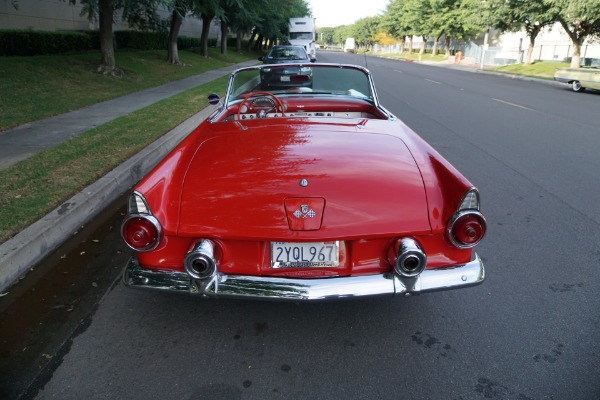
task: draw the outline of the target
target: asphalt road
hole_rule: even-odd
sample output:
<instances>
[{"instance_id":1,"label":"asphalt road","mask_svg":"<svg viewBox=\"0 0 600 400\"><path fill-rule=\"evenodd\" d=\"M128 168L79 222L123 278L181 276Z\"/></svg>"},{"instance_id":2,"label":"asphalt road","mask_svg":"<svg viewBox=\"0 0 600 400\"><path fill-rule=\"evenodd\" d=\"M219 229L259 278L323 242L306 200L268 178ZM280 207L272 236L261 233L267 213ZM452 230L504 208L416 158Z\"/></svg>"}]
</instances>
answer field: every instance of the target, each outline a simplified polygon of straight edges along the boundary
<instances>
[{"instance_id":1,"label":"asphalt road","mask_svg":"<svg viewBox=\"0 0 600 400\"><path fill-rule=\"evenodd\" d=\"M600 226L599 208L600 172L600 94L594 93L574 94L565 87L490 75L347 54L320 52L318 61L367 62L374 75L382 103L434 146L481 190L483 210L490 224L487 238L477 248L487 267L487 281L479 287L406 298L383 298L315 304L215 301L126 289L121 283L114 286L103 299L93 315L55 358L56 370L39 384L38 399L341 399L600 399ZM107 254L105 263L120 262L126 255ZM98 241L120 241L113 231Z\"/></svg>"}]
</instances>

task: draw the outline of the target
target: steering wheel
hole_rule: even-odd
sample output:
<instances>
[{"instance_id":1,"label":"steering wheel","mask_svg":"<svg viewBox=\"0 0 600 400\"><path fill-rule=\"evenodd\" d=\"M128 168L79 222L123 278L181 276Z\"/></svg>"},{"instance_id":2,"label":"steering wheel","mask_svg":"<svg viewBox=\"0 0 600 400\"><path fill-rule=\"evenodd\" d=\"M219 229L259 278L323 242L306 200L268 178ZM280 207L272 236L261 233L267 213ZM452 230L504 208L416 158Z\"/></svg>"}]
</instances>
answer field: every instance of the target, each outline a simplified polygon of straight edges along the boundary
<instances>
[{"instance_id":1,"label":"steering wheel","mask_svg":"<svg viewBox=\"0 0 600 400\"><path fill-rule=\"evenodd\" d=\"M249 101L251 97L258 96L264 96L268 97L272 99L275 106L275 110L279 109L281 113L281 117L285 117L284 110L284 106L280 99L272 93L264 91L255 91L257 92L252 92L245 96L241 103L239 105L237 115L237 120L239 121L243 120L241 118L242 110L246 105ZM265 118L267 113L271 111L274 108L272 107L263 114L257 116L257 118Z\"/></svg>"}]
</instances>

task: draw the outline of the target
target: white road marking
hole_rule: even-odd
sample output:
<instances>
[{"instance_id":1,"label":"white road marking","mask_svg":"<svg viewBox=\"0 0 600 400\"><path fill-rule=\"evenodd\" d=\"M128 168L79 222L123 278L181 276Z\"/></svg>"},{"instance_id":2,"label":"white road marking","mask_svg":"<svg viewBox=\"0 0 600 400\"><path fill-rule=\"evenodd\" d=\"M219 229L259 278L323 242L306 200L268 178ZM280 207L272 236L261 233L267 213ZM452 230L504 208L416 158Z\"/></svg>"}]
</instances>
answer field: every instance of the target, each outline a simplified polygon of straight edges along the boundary
<instances>
[{"instance_id":1,"label":"white road marking","mask_svg":"<svg viewBox=\"0 0 600 400\"><path fill-rule=\"evenodd\" d=\"M515 107L530 111L535 111L535 110L524 106L509 102L494 98L492 98L492 100L505 104Z\"/></svg>"}]
</instances>

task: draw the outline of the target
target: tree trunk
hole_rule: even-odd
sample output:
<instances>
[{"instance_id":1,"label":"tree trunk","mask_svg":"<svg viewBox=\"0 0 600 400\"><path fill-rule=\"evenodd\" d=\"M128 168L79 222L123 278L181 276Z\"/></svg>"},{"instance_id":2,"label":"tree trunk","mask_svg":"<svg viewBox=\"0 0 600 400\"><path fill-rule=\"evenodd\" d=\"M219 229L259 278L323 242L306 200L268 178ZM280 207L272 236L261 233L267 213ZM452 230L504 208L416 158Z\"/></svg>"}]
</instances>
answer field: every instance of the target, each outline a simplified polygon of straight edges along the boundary
<instances>
[{"instance_id":1,"label":"tree trunk","mask_svg":"<svg viewBox=\"0 0 600 400\"><path fill-rule=\"evenodd\" d=\"M451 38L447 35L445 35L444 44L445 54L446 58L450 58L450 42Z\"/></svg>"},{"instance_id":2,"label":"tree trunk","mask_svg":"<svg viewBox=\"0 0 600 400\"><path fill-rule=\"evenodd\" d=\"M242 42L243 32L239 30L236 33L236 52L240 53L242 50Z\"/></svg>"},{"instance_id":3,"label":"tree trunk","mask_svg":"<svg viewBox=\"0 0 600 400\"><path fill-rule=\"evenodd\" d=\"M99 0L99 17L100 39L100 44L102 57L101 64L98 71L105 74L112 74L115 69L116 65L113 42L113 9L111 0Z\"/></svg>"},{"instance_id":4,"label":"tree trunk","mask_svg":"<svg viewBox=\"0 0 600 400\"><path fill-rule=\"evenodd\" d=\"M221 31L221 42L220 46L221 54L227 54L227 43L228 29L227 25L225 21L221 19L220 23Z\"/></svg>"},{"instance_id":5,"label":"tree trunk","mask_svg":"<svg viewBox=\"0 0 600 400\"><path fill-rule=\"evenodd\" d=\"M421 55L425 54L426 45L427 39L424 35L422 38L422 40L419 54Z\"/></svg>"},{"instance_id":6,"label":"tree trunk","mask_svg":"<svg viewBox=\"0 0 600 400\"><path fill-rule=\"evenodd\" d=\"M535 25L529 24L527 31L527 34L529 38L529 45L526 53L522 61L524 65L530 65L532 62L531 57L532 59L533 50L535 45L535 41L543 26L543 24ZM522 45L519 45L519 51L523 51L521 49ZM517 56L520 57L520 54Z\"/></svg>"},{"instance_id":7,"label":"tree trunk","mask_svg":"<svg viewBox=\"0 0 600 400\"><path fill-rule=\"evenodd\" d=\"M202 21L202 29L200 41L200 54L205 57L209 57L208 48L208 37L210 29L211 20L215 17L203 14L201 17Z\"/></svg>"},{"instance_id":8,"label":"tree trunk","mask_svg":"<svg viewBox=\"0 0 600 400\"><path fill-rule=\"evenodd\" d=\"M264 38L263 35L259 34L255 43L255 45L254 49L257 51L263 50L262 49L262 42Z\"/></svg>"},{"instance_id":9,"label":"tree trunk","mask_svg":"<svg viewBox=\"0 0 600 400\"><path fill-rule=\"evenodd\" d=\"M434 56L438 55L438 43L441 37L444 33L442 31L436 38L434 35L434 43L432 51L432 55Z\"/></svg>"},{"instance_id":10,"label":"tree trunk","mask_svg":"<svg viewBox=\"0 0 600 400\"><path fill-rule=\"evenodd\" d=\"M254 31L253 31L248 42L247 46L247 50L250 51L252 50L252 47L254 43L255 38L257 37L257 33Z\"/></svg>"},{"instance_id":11,"label":"tree trunk","mask_svg":"<svg viewBox=\"0 0 600 400\"><path fill-rule=\"evenodd\" d=\"M577 42L578 41L573 41L573 54L570 66L572 68L580 68L581 64L581 43Z\"/></svg>"},{"instance_id":12,"label":"tree trunk","mask_svg":"<svg viewBox=\"0 0 600 400\"><path fill-rule=\"evenodd\" d=\"M179 59L178 50L178 45L177 40L179 33L183 20L182 16L178 10L177 12L177 2L175 8L172 14L171 22L168 40L168 57L167 62L177 65L182 65Z\"/></svg>"},{"instance_id":13,"label":"tree trunk","mask_svg":"<svg viewBox=\"0 0 600 400\"><path fill-rule=\"evenodd\" d=\"M409 52L411 55L413 51L414 39L414 35L410 35L409 38Z\"/></svg>"},{"instance_id":14,"label":"tree trunk","mask_svg":"<svg viewBox=\"0 0 600 400\"><path fill-rule=\"evenodd\" d=\"M530 65L532 61L531 60L535 44L535 40L539 31L532 31L529 37L530 38L530 42L527 51L524 62L525 65Z\"/></svg>"},{"instance_id":15,"label":"tree trunk","mask_svg":"<svg viewBox=\"0 0 600 400\"><path fill-rule=\"evenodd\" d=\"M567 33L571 39L573 46L573 54L570 66L572 68L580 68L581 58L580 53L581 55L581 46L585 39L587 35L581 34L579 36L577 32L572 32L569 28L568 24L561 19L560 18L560 22L564 29Z\"/></svg>"}]
</instances>

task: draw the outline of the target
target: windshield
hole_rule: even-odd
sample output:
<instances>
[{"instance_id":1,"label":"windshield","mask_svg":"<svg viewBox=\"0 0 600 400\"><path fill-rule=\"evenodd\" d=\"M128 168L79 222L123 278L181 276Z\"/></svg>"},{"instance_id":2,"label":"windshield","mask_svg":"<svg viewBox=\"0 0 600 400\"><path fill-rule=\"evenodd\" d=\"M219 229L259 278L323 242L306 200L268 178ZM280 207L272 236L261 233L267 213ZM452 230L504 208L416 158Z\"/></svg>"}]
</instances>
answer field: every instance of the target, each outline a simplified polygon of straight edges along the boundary
<instances>
[{"instance_id":1,"label":"windshield","mask_svg":"<svg viewBox=\"0 0 600 400\"><path fill-rule=\"evenodd\" d=\"M231 76L226 102L231 103L243 98L252 92L261 91L268 91L278 95L324 95L347 96L358 98L375 103L376 99L368 71L361 67L346 65L320 64L278 64L240 69Z\"/></svg>"},{"instance_id":2,"label":"windshield","mask_svg":"<svg viewBox=\"0 0 600 400\"><path fill-rule=\"evenodd\" d=\"M289 37L290 40L313 40L313 34L309 32L290 32Z\"/></svg>"}]
</instances>

